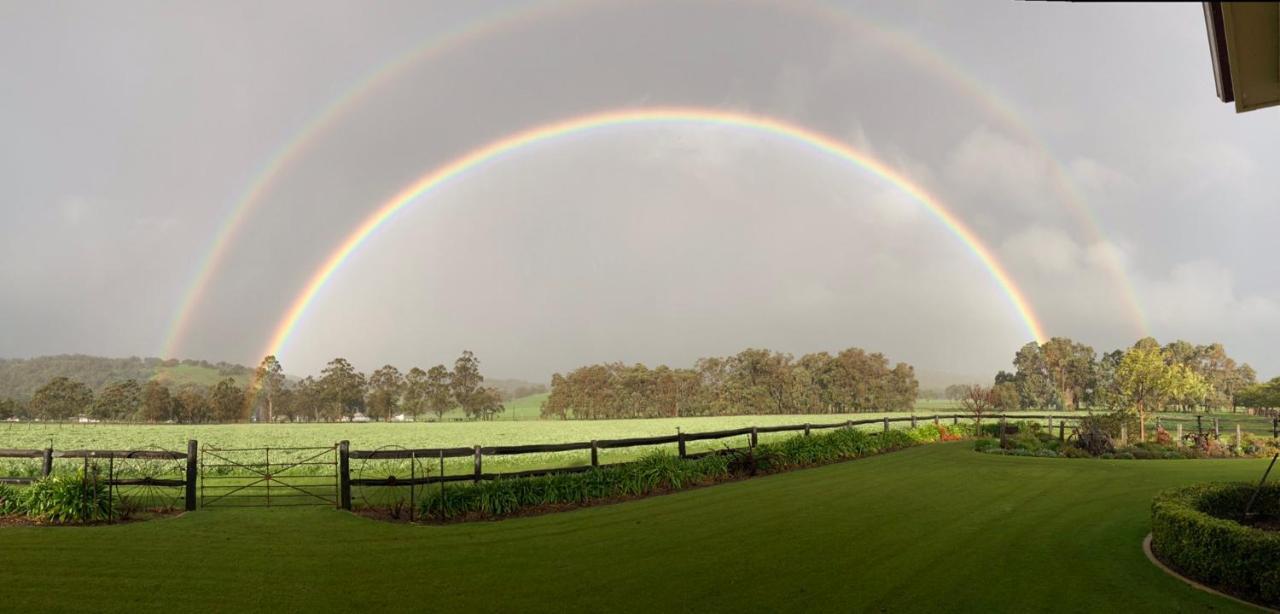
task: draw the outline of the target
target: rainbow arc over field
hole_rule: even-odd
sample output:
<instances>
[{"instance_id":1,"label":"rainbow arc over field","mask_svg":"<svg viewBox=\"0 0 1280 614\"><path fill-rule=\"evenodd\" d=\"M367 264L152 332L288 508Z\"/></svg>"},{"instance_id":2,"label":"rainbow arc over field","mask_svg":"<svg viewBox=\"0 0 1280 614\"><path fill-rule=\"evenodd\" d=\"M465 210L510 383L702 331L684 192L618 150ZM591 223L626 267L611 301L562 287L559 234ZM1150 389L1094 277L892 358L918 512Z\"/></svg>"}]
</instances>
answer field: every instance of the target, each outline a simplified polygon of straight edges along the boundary
<instances>
[{"instance_id":1,"label":"rainbow arc over field","mask_svg":"<svg viewBox=\"0 0 1280 614\"><path fill-rule=\"evenodd\" d=\"M527 129L493 141L430 171L383 203L345 238L315 271L279 321L262 355L280 355L292 333L324 286L365 241L407 207L451 180L504 155L532 145L571 135L621 126L675 124L730 127L772 135L803 144L819 152L848 163L886 181L923 206L968 248L981 263L1002 291L1032 336L1041 343L1047 339L1042 326L1022 291L986 244L955 215L922 187L884 163L830 136L771 117L725 110L691 107L625 109L580 116Z\"/></svg>"},{"instance_id":2,"label":"rainbow arc over field","mask_svg":"<svg viewBox=\"0 0 1280 614\"><path fill-rule=\"evenodd\" d=\"M216 231L208 251L198 260L194 275L181 296L179 305L168 325L161 356L175 357L186 335L196 311L242 225L293 161L302 157L332 125L381 88L414 67L466 46L535 22L600 5L582 0L550 0L543 2L531 1L481 16L443 34L432 37L379 64L319 108L287 140L278 146L235 201L227 217ZM932 76L951 85L954 89L1045 154L1051 184L1083 229L1095 240L1107 239L1098 222L1045 142L993 88L981 82L947 57L909 35L826 2L799 0L758 0L754 3L770 6L845 30L923 68ZM1124 301L1138 336L1148 336L1148 325L1121 263L1107 256L1106 263L1119 298Z\"/></svg>"}]
</instances>

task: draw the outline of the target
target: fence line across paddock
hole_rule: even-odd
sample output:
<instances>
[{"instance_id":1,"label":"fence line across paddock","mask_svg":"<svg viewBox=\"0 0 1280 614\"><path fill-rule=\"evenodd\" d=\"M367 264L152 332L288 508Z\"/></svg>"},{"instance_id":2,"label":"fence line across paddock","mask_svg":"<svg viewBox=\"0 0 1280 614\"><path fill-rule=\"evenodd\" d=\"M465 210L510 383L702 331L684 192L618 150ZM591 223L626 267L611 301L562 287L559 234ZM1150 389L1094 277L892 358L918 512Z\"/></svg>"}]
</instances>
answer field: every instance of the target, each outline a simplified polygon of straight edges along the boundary
<instances>
[{"instance_id":1,"label":"fence line across paddock","mask_svg":"<svg viewBox=\"0 0 1280 614\"><path fill-rule=\"evenodd\" d=\"M341 509L352 509L352 487L369 488L409 488L411 497L419 486L457 482L469 482L578 473L597 467L626 463L600 463L600 450L676 444L678 457L690 459L730 451L754 451L761 433L800 432L806 437L815 431L878 425L886 432L896 423L909 423L910 429L929 424L942 426L959 424L961 420L974 420L972 413L884 417L825 423L807 423L788 425L754 426L707 432L678 432L672 435L586 441L566 443L405 449L351 450L348 441L339 442L339 500ZM484 471L485 457L582 451L590 453L590 465L489 473ZM366 477L351 478L350 460L408 460L410 476ZM989 414L981 416L982 421L1046 420L1050 432L1056 425L1060 439L1067 439L1066 424L1088 417L1045 414ZM710 441L748 436L747 448L729 448L696 453L688 452L687 443L697 441ZM444 470L444 459L473 458L473 472L449 475ZM419 463L440 464L439 472L434 475L429 471L418 472ZM410 515L414 507L410 501Z\"/></svg>"},{"instance_id":2,"label":"fence line across paddock","mask_svg":"<svg viewBox=\"0 0 1280 614\"><path fill-rule=\"evenodd\" d=\"M815 431L877 425L887 432L895 424L908 422L910 428L931 424L939 426L954 425L977 418L973 414L955 413L871 418L836 422L744 427L707 432L679 432L667 435L560 443L404 449L351 450L349 441L343 441L330 448L275 448L229 449L205 448L204 453L269 451L265 463L234 461L234 466L249 468L265 466L266 470L256 469L270 481L279 477L271 472L274 465L293 467L309 463L305 460L271 463L269 450L336 450L336 460L322 464L335 467L330 478L336 478L336 498L310 497L346 510L352 509L352 488L407 488L453 482L470 482L584 472L599 467L626 463L600 463L600 451L675 444L679 458L694 458L733 451L753 453L761 434L795 432L808 436ZM137 487L182 489L185 510L198 509L197 490L207 477L197 471L205 460L196 440L189 440L186 452L151 449L137 450L106 450L0 449L0 458L40 460L39 476L0 476L0 484L30 484L53 473L55 459L82 460L87 480L91 461L95 464L94 479L99 480L100 463L107 462L107 479L98 482L108 487L110 496L120 488ZM589 450L591 464L506 472L484 472L484 460L488 458ZM990 414L981 416L981 420L994 422L1045 420L1048 432L1063 440L1068 439L1067 424L1086 419L1089 415L1021 414ZM351 461L408 460L410 476L352 477ZM1175 423L1181 436L1184 425L1194 425L1194 434L1220 436L1222 429L1219 417L1206 421L1198 414L1194 421L1160 416L1151 421L1156 427ZM746 448L731 448L689 453L689 442L713 441L746 436ZM140 477L119 470L124 461L143 468L148 463L170 463L165 475L146 473ZM472 471L460 474L445 474L445 459L472 458ZM440 463L440 472L418 471L419 463ZM1271 436L1280 438L1280 417L1271 417ZM281 481L280 487L299 490L298 485ZM1234 425L1237 435L1242 431L1239 421ZM207 469L217 465L206 463Z\"/></svg>"}]
</instances>

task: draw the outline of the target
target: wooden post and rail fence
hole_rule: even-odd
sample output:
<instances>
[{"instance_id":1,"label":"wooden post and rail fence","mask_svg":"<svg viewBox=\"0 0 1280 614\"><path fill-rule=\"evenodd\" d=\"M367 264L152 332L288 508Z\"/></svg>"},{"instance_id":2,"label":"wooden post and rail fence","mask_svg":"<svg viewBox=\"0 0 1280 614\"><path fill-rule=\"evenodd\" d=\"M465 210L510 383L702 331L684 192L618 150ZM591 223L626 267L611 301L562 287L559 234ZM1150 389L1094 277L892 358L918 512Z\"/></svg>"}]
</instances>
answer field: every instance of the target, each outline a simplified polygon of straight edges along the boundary
<instances>
[{"instance_id":1,"label":"wooden post and rail fence","mask_svg":"<svg viewBox=\"0 0 1280 614\"><path fill-rule=\"evenodd\" d=\"M196 509L196 498L198 445L195 440L188 440L187 451L141 450L56 450L52 448L38 449L0 449L0 459L40 459L40 471L38 477L26 476L0 477L0 484L26 485L54 474L55 459L77 459L83 462L82 479L90 479L89 463L105 462L107 466L106 479L100 479L95 471L94 477L102 486L106 486L110 497L124 487L142 487L183 489L182 503L185 509L191 511ZM136 464L165 461L183 464L180 475L168 475L175 472L159 470L155 476L150 471L141 476L116 473L117 468L124 461Z\"/></svg>"},{"instance_id":2,"label":"wooden post and rail fence","mask_svg":"<svg viewBox=\"0 0 1280 614\"><path fill-rule=\"evenodd\" d=\"M974 417L970 414L942 414L926 416L883 417L828 423L807 423L790 425L752 426L716 431L691 433L679 430L673 435L585 441L568 443L407 449L351 450L348 441L338 443L339 459L340 508L351 509L351 487L413 487L458 482L478 483L482 481L585 472L600 465L600 450L675 444L678 457L692 459L731 450L744 451L753 456L761 433L798 432L807 437L817 430L852 428L857 426L878 425L882 431L889 431L893 423L907 422L914 428L923 422L931 421L938 427L949 417L954 425ZM567 452L590 451L590 465L509 472L483 472L485 457ZM397 477L381 478L352 478L349 469L351 460L380 460L440 461L442 470L439 475L416 475L410 478ZM992 421L1017 420L1047 420L1050 433L1055 420L1059 428L1059 437L1065 439L1066 422L1078 420L1084 416L1010 415L991 414L981 418ZM715 450L692 453L687 450L690 442L717 440L744 436L748 439L746 448ZM459 459L472 458L472 472L447 474L443 470L444 459Z\"/></svg>"},{"instance_id":3,"label":"wooden post and rail fence","mask_svg":"<svg viewBox=\"0 0 1280 614\"><path fill-rule=\"evenodd\" d=\"M893 423L908 422L913 429L926 420L939 427L949 417L953 425L975 418L970 414L941 414L928 416L881 417L837 422L745 427L709 432L678 432L672 435L596 440L566 443L407 449L352 450L347 440L336 444L337 508L352 510L352 487L412 487L453 482L469 482L583 472L601 466L600 451L604 450L676 444L679 458L695 458L732 451L745 451L753 457L761 433L797 432L808 438L815 431L874 425L887 432ZM106 460L111 468L119 460L184 462L180 477L173 475L158 477L133 477L108 473L107 486L144 486L182 488L184 509L195 510L198 506L197 497L199 448L196 440L189 440L186 452L155 450L108 450L0 449L0 458L39 459L39 476L0 477L0 484L28 484L54 473L54 459L82 459L87 469L90 460ZM590 465L509 472L484 472L484 457L512 456L589 450ZM408 459L415 464L419 461L440 461L440 475L416 474L412 477L352 478L351 464L351 460ZM1005 437L1007 420L1047 420L1046 430L1051 434L1056 421L1058 439L1066 441L1068 421L1078 421L1086 416L1005 414L989 414L981 419L1000 424L999 434ZM744 436L748 439L746 448L729 448L689 453L689 442L711 441ZM472 458L472 471L447 475L444 470L445 459ZM1280 437L1280 417L1272 417L1272 437ZM1205 434L1203 416L1197 415L1195 429L1198 434ZM1211 429L1215 435L1221 431L1216 417ZM1178 423L1179 440L1184 426ZM1242 435L1237 424L1237 438Z\"/></svg>"}]
</instances>

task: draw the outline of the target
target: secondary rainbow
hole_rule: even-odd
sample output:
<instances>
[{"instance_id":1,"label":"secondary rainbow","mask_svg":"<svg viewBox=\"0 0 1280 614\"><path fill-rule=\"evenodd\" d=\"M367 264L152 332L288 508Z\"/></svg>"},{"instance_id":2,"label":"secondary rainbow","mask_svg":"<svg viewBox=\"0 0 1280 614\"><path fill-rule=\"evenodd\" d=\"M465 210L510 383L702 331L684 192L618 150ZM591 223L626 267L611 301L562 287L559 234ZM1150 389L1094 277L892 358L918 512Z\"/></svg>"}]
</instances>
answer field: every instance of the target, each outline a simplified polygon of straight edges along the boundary
<instances>
[{"instance_id":1,"label":"secondary rainbow","mask_svg":"<svg viewBox=\"0 0 1280 614\"><path fill-rule=\"evenodd\" d=\"M960 239L978 259L1001 289L1031 335L1039 342L1047 340L1041 324L1023 293L993 253L975 233L925 189L882 162L834 138L776 118L727 110L690 107L624 109L581 116L534 127L499 139L463 155L427 173L383 203L352 232L315 271L275 327L269 343L260 355L279 355L308 308L325 285L361 245L376 231L407 206L449 181L497 157L534 144L566 136L609 127L640 124L685 123L739 128L775 135L805 144L833 157L850 163L885 180L922 205Z\"/></svg>"},{"instance_id":2,"label":"secondary rainbow","mask_svg":"<svg viewBox=\"0 0 1280 614\"><path fill-rule=\"evenodd\" d=\"M341 118L384 85L395 80L410 67L477 40L511 28L528 19L570 10L586 3L581 0L558 0L554 2L530 2L516 5L493 14L487 14L426 40L382 63L343 89L302 123L300 128L276 148L245 189L238 195L227 216L217 229L207 251L197 262L195 272L183 293L166 331L161 353L162 357L175 357L186 335L194 313L239 231L252 211L261 203L275 181L291 163L308 150L313 143Z\"/></svg>"},{"instance_id":3,"label":"secondary rainbow","mask_svg":"<svg viewBox=\"0 0 1280 614\"><path fill-rule=\"evenodd\" d=\"M574 0L556 0L545 2L530 2L475 19L440 36L434 36L376 66L309 117L289 139L280 145L237 199L228 216L218 228L207 252L200 259L167 328L161 356L176 356L184 342L197 309L241 227L288 165L305 153L316 140L350 110L413 67L470 44L503 33L530 22L539 22L556 15L571 14L581 7L596 7L593 3ZM1047 156L1052 184L1086 232L1096 240L1106 241L1105 233L1046 144L1005 100L936 50L909 35L822 1L756 0L761 4L775 6L782 10L809 14L814 20L828 22L883 47L924 68L956 88ZM1109 255L1105 261L1121 300L1125 302L1139 336L1147 336L1148 324L1121 263Z\"/></svg>"}]
</instances>

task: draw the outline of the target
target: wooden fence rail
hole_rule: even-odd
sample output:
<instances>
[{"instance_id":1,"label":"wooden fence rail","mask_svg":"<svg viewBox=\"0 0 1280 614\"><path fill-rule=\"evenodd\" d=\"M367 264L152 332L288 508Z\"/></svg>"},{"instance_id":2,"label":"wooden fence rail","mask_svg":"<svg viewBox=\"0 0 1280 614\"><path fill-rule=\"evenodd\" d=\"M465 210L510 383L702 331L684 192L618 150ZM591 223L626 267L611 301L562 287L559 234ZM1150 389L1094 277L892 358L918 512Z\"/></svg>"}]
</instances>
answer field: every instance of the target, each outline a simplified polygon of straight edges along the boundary
<instances>
[{"instance_id":1,"label":"wooden fence rail","mask_svg":"<svg viewBox=\"0 0 1280 614\"><path fill-rule=\"evenodd\" d=\"M350 487L404 487L457 482L474 482L513 478L578 473L600 466L598 452L602 449L616 449L677 443L679 457L689 459L734 452L733 448L692 453L687 452L686 442L707 441L745 436L749 437L747 449L752 450L758 443L758 433L803 432L806 437L813 431L879 424L888 430L890 424L908 422L915 426L923 422L939 424L944 420L951 420L953 425L962 420L973 420L972 414L939 414L935 415L870 418L829 423L811 423L757 427L753 426L725 430L645 437L552 444L542 444L377 450L350 450L348 441L339 443L340 508L351 510ZM350 478L349 459L375 459L427 461L469 457L474 459L474 471L466 474L377 478ZM487 456L505 456L591 450L591 464L587 466L552 468L510 472L483 472L483 458ZM992 414L981 418L994 422L1007 420L1056 420L1061 431L1067 421L1077 421L1085 416L1028 415Z\"/></svg>"},{"instance_id":2,"label":"wooden fence rail","mask_svg":"<svg viewBox=\"0 0 1280 614\"><path fill-rule=\"evenodd\" d=\"M189 440L187 452L152 450L56 450L51 448L39 449L0 449L0 458L20 458L43 459L39 477L17 476L0 476L0 484L30 484L53 474L53 459L102 459L112 462L119 459L154 460L185 460L183 479L147 477L117 477L110 473L107 479L99 482L111 488L137 486L184 488L184 502L186 511L196 510L195 493L196 489L197 441Z\"/></svg>"}]
</instances>

